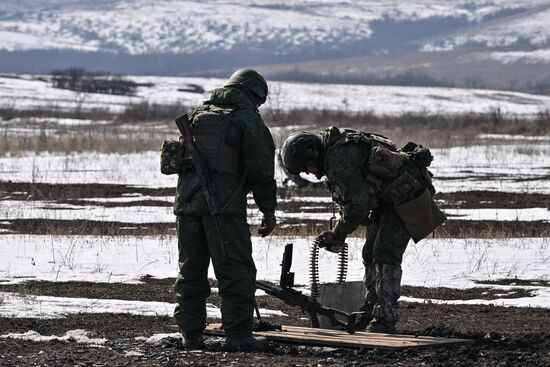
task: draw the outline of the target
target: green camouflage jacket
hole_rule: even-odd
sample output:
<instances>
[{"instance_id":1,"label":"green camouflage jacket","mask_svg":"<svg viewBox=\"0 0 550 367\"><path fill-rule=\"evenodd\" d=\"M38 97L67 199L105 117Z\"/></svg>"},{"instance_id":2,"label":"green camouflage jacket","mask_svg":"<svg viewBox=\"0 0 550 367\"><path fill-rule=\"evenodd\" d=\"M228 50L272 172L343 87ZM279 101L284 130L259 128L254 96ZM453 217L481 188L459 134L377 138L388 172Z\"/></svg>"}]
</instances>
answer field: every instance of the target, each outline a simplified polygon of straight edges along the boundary
<instances>
[{"instance_id":1,"label":"green camouflage jacket","mask_svg":"<svg viewBox=\"0 0 550 367\"><path fill-rule=\"evenodd\" d=\"M366 221L371 211L378 206L378 196L380 189L374 182L367 182L366 178L368 174L366 170L371 148L369 144L348 142L340 144L341 133L338 128L331 126L321 133L321 137L324 150L323 167L326 178L326 186L332 193L341 208L340 217L333 230L339 237L344 238L361 224Z\"/></svg>"},{"instance_id":2,"label":"green camouflage jacket","mask_svg":"<svg viewBox=\"0 0 550 367\"><path fill-rule=\"evenodd\" d=\"M260 210L264 213L274 212L276 205L276 183L274 177L274 162L275 146L270 132L264 123L256 107L249 96L239 89L231 87L214 89L208 102L212 106L224 109L236 108L231 117L231 125L228 135L240 148L244 177L240 177L219 171L213 173L212 178L216 188L220 207L224 207L223 214L231 215L246 216L247 203L246 196L251 191L254 199ZM186 202L181 195L187 184L194 178L195 174L194 170L183 170L179 175L177 190L174 207L174 215L209 215L208 206L200 190L196 191Z\"/></svg>"}]
</instances>

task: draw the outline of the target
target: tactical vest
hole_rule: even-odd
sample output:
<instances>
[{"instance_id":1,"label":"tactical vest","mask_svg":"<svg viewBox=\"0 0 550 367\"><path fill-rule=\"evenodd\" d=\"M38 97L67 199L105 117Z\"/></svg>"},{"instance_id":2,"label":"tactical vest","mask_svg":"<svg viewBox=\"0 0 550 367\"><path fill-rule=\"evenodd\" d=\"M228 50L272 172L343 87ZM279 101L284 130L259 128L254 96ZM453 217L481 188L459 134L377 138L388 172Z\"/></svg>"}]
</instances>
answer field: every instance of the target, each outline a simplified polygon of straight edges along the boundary
<instances>
[{"instance_id":1,"label":"tactical vest","mask_svg":"<svg viewBox=\"0 0 550 367\"><path fill-rule=\"evenodd\" d=\"M191 116L191 128L197 147L202 153L207 161L210 172L218 171L237 176L242 176L242 161L239 146L228 144L228 136L232 127L231 119L232 113L237 109L233 108L220 108L207 103L196 109ZM188 151L184 155L184 161L188 156Z\"/></svg>"},{"instance_id":2,"label":"tactical vest","mask_svg":"<svg viewBox=\"0 0 550 367\"><path fill-rule=\"evenodd\" d=\"M332 145L329 150L338 145L351 142L368 144L370 148L370 156L362 173L368 184L367 190L370 195L376 195L388 204L394 207L414 241L417 242L425 237L447 219L437 206L433 200L434 189L431 180L431 174L426 168L431 163L431 155L427 149L410 141L404 148L400 149L389 139L382 135L367 133L349 129L342 129L339 140ZM328 187L333 193L333 197L338 195L337 188L333 187L327 182ZM430 159L422 159L428 154Z\"/></svg>"}]
</instances>

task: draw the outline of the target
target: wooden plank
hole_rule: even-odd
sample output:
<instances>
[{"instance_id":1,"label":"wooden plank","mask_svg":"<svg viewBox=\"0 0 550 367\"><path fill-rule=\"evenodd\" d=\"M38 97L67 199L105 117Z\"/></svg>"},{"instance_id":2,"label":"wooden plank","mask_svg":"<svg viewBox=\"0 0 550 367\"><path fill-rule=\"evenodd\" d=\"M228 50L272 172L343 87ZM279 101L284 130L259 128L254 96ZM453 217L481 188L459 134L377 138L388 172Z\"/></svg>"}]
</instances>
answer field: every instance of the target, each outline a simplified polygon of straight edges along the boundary
<instances>
[{"instance_id":1,"label":"wooden plank","mask_svg":"<svg viewBox=\"0 0 550 367\"><path fill-rule=\"evenodd\" d=\"M407 347L421 347L466 344L473 343L473 340L463 339L422 336L415 336L396 334L387 334L363 332L357 332L353 334L338 330L302 327L286 326L282 326L282 331L276 331L254 332L254 335L260 336L264 336L269 340L284 342L322 346L343 347L359 348L364 347L379 347L393 349L397 349ZM205 334L210 335L223 336L225 332L221 328L221 324L209 324L205 330Z\"/></svg>"},{"instance_id":2,"label":"wooden plank","mask_svg":"<svg viewBox=\"0 0 550 367\"><path fill-rule=\"evenodd\" d=\"M359 331L354 334L342 333L342 331L331 329L317 329L306 327L282 326L289 332L303 333L306 335L310 334L319 335L325 335L331 337L341 338L344 339L348 338L352 340L359 336L374 340L377 339L386 340L390 335L392 339L403 341L410 341L414 342L425 341L432 343L448 343L449 341L460 340L464 339L443 338L439 337L420 336L397 334L371 333L363 331Z\"/></svg>"}]
</instances>

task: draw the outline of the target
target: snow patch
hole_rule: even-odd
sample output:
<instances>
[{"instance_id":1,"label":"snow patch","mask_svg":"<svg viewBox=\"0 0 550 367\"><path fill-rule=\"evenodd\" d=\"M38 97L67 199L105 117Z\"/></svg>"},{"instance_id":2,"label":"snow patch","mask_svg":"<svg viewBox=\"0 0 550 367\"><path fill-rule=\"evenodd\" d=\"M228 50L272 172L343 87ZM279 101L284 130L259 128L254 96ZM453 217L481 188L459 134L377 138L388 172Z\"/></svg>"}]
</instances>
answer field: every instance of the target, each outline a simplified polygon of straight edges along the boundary
<instances>
[{"instance_id":1,"label":"snow patch","mask_svg":"<svg viewBox=\"0 0 550 367\"><path fill-rule=\"evenodd\" d=\"M160 345L164 339L169 339L167 338L174 339L182 339L182 334L180 333L158 333L160 334L155 334L146 339L145 342L147 344L156 345Z\"/></svg>"},{"instance_id":2,"label":"snow patch","mask_svg":"<svg viewBox=\"0 0 550 367\"><path fill-rule=\"evenodd\" d=\"M531 64L550 64L550 49L537 49L539 50L525 51L494 52L493 51L484 56L488 59L496 60L502 62L503 64L507 64L519 62L523 62Z\"/></svg>"},{"instance_id":3,"label":"snow patch","mask_svg":"<svg viewBox=\"0 0 550 367\"><path fill-rule=\"evenodd\" d=\"M24 333L11 333L0 335L0 338L7 339L14 339L27 340L35 342L48 342L54 340L66 342L74 342L82 344L89 344L92 346L101 346L107 342L107 338L90 338L89 336L90 332L82 329L76 329L67 331L64 336L57 336L53 335L49 336L45 336L33 330L30 330Z\"/></svg>"}]
</instances>

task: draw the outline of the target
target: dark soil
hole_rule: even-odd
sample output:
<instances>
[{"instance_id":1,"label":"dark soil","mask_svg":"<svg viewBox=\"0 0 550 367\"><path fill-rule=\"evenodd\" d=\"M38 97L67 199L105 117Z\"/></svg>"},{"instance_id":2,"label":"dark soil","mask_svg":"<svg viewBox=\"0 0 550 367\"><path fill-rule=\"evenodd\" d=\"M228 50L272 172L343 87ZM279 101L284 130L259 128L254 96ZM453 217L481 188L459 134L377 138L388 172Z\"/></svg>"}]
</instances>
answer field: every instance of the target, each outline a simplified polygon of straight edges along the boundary
<instances>
[{"instance_id":1,"label":"dark soil","mask_svg":"<svg viewBox=\"0 0 550 367\"><path fill-rule=\"evenodd\" d=\"M173 287L176 278L157 279L150 277L143 277L140 284L114 283L100 283L75 281L63 282L32 281L16 284L0 284L0 292L14 292L26 295L38 295L60 297L66 296L99 299L110 299L170 302L174 302ZM463 289L457 289L441 287L437 288L411 286L403 285L402 290L402 296L431 299L452 300L490 299L505 298L520 298L534 296L531 290L517 287L510 291L488 287L483 287ZM258 302L261 307L270 308L275 304L277 309L287 308L283 302L268 296L257 297ZM544 281L526 280L516 279L514 283L520 286L546 285ZM207 301L218 306L220 305L220 298L217 293L213 293ZM500 284L509 285L513 282L504 281L502 283L489 281L477 283L490 284ZM211 280L211 287L217 287L216 282Z\"/></svg>"},{"instance_id":2,"label":"dark soil","mask_svg":"<svg viewBox=\"0 0 550 367\"><path fill-rule=\"evenodd\" d=\"M107 338L107 342L102 348L70 341L35 342L16 339L0 339L0 365L5 366L176 366L190 365L211 366L334 366L398 365L411 366L425 365L442 366L548 366L550 362L550 314L549 310L507 308L484 306L456 306L402 303L402 319L397 332L405 334L468 338L476 340L472 345L416 349L388 350L380 348L351 349L304 346L270 342L266 353L226 352L223 347L223 338L208 337L206 351L190 352L182 349L180 337L165 338L160 345L148 344L136 337L148 337L158 333L172 332L173 319L166 317L149 317L113 314L86 314L72 315L63 319L47 320L0 318L0 329L3 333L34 330L43 335L64 335L68 330L83 329L90 331L90 337ZM278 320L270 320L296 325L295 320L300 320L299 325L304 325L300 312L295 309L288 309L294 311L295 316ZM130 351L140 355L126 355ZM269 303L272 308L277 304Z\"/></svg>"},{"instance_id":3,"label":"dark soil","mask_svg":"<svg viewBox=\"0 0 550 367\"><path fill-rule=\"evenodd\" d=\"M124 185L104 184L52 184L21 182L0 181L0 199L23 200L55 200L62 203L70 203L76 205L89 205L90 201L82 201L78 199L103 198L116 198L125 195L142 195L163 197L175 195L175 188L148 188ZM460 208L465 209L488 208L502 208L517 209L539 207L545 207L550 209L550 196L544 194L503 192L495 191L463 191L450 193L436 193L435 198L442 208ZM278 196L282 199L294 198L293 202L279 203L278 209L286 211L298 212L302 210L306 212L315 210L329 213L332 204L299 200L302 196L319 197L330 197L329 193L322 187L307 187L305 188L278 188ZM94 205L111 206L146 205L164 205L169 206L173 203L162 200L150 200L128 203L121 203L103 202L94 200ZM307 206L324 207L324 209L314 209L308 210Z\"/></svg>"},{"instance_id":4,"label":"dark soil","mask_svg":"<svg viewBox=\"0 0 550 367\"><path fill-rule=\"evenodd\" d=\"M36 331L44 335L63 335L69 330L84 329L90 332L90 337L107 338L107 343L102 348L70 341L37 342L0 338L0 366L176 366L193 365L216 366L339 366L390 365L415 366L421 365L440 366L550 366L550 310L544 309L461 305L415 304L402 302L402 316L397 332L405 334L468 338L475 339L474 345L418 349L411 348L395 351L378 348L355 349L316 347L284 344L271 342L266 353L231 353L223 350L223 338L208 338L206 352L190 352L183 350L179 337L164 339L161 345L148 344L136 337L148 337L157 333L172 332L173 318L137 316L122 314L80 314L52 320L0 318L0 333ZM174 195L174 188L151 189L120 185L58 185L0 182L0 200L49 200L76 205L91 205L82 198L98 198L94 205L112 206L149 205L170 206L164 197ZM22 294L110 299L174 302L171 288L175 279L157 279L145 277L142 284L107 284L84 282L29 282L17 285L0 284L0 292L17 292ZM16 233L34 234L139 235L175 234L174 223L154 223L138 224L87 220L75 221L12 219L1 222L0 227ZM527 297L531 295L529 286L549 286L546 280L503 279L495 281L480 282L480 287L464 290L403 286L403 295L421 298L451 300L485 299ZM519 222L463 221L451 219L435 232L435 237L479 237L496 238L526 236L550 236L549 224L541 222ZM449 194L438 194L436 198L444 208L511 208L550 207L549 198L541 195L474 191ZM269 296L257 298L259 307L280 310L289 316L269 318L270 322L307 327L307 317L299 310ZM327 222L315 220L289 220L281 222L274 234L313 235L326 228ZM326 203L295 201L281 204L279 209L289 212L331 212L331 205ZM280 189L280 198L303 196L328 196L324 188L312 187L303 189ZM133 194L159 197L137 203L112 203L101 199ZM491 288L492 284L509 285L513 283L527 288L513 289L516 293ZM218 306L222 303L216 292L207 301ZM364 235L364 228L353 235Z\"/></svg>"},{"instance_id":5,"label":"dark soil","mask_svg":"<svg viewBox=\"0 0 550 367\"><path fill-rule=\"evenodd\" d=\"M45 184L15 183L9 182L0 182L0 199L21 200L54 200L58 203L68 204L85 207L89 205L109 207L154 206L170 207L173 202L165 200L174 194L174 188L143 188L124 185L92 184ZM8 219L0 223L0 229L7 230L3 233L64 235L71 234L102 235L114 236L175 234L175 223L130 223L87 220L23 219ZM497 238L520 237L550 237L550 227L545 221L490 221L462 220L451 217L433 234L437 238ZM465 209L486 208L508 208L517 209L539 207L550 208L550 195L481 191L470 191L444 194L436 193L436 199L442 208L461 208ZM280 202L277 209L289 213L328 213L332 211L332 204L300 200L303 196L327 197L328 193L321 187L309 187L307 188L283 188L278 191L279 198L294 198L289 202ZM327 228L328 224L326 220L295 218L281 218L273 235L316 235ZM100 198L118 198L124 195L138 195L133 202L108 202ZM364 236L364 227L360 227L352 236ZM141 195L152 196L144 201ZM92 202L83 199L97 199ZM252 234L257 230L253 225Z\"/></svg>"},{"instance_id":6,"label":"dark soil","mask_svg":"<svg viewBox=\"0 0 550 367\"><path fill-rule=\"evenodd\" d=\"M54 200L61 201L69 199L92 198L109 198L120 197L124 195L133 195L170 196L175 194L175 188L147 188L124 185L104 184L53 184L22 182L0 181L0 199L25 200Z\"/></svg>"},{"instance_id":7,"label":"dark soil","mask_svg":"<svg viewBox=\"0 0 550 367\"><path fill-rule=\"evenodd\" d=\"M465 191L467 192L437 193L435 199L442 204L442 208L456 208L467 209L490 208L500 208L517 209L539 207L544 207L550 209L550 195L531 193L528 194L509 192L487 191Z\"/></svg>"},{"instance_id":8,"label":"dark soil","mask_svg":"<svg viewBox=\"0 0 550 367\"><path fill-rule=\"evenodd\" d=\"M529 286L546 287L550 287L550 280L536 279L528 279L510 278L505 279L490 280L480 281L475 282L479 284L490 285L504 285L508 286L512 285L517 286Z\"/></svg>"},{"instance_id":9,"label":"dark soil","mask_svg":"<svg viewBox=\"0 0 550 367\"><path fill-rule=\"evenodd\" d=\"M472 345L392 350L377 348L352 349L304 346L271 342L266 353L226 352L223 347L223 338L208 337L206 351L192 352L182 350L181 339L176 336L164 339L159 345L149 344L143 340L157 333L173 333L173 319L169 317L150 317L121 314L86 314L70 315L65 318L49 320L10 318L0 318L0 336L12 332L22 333L32 330L46 336L53 335L62 336L69 330L84 329L90 332L90 337L108 339L107 343L100 347L69 341L34 342L8 338L0 338L0 366L179 366L188 365L221 366L337 366L393 365L415 366L419 365L442 366L546 366L550 365L550 309L484 306L480 305L467 306L406 303L402 302L398 332L402 334L475 339ZM61 296L106 298L109 293L120 299L172 302L171 286L174 279L157 279L145 277L142 284L104 284L81 282L31 282L19 285L0 285L0 291L14 291L26 294ZM444 288L433 289L404 286L403 295L444 299L467 299L494 296L495 290L484 288L463 291ZM270 322L288 325L307 326L309 322L298 308L288 306L270 296L258 297L258 306L281 310L289 316L268 318ZM208 301L219 306L221 298L214 293ZM521 292L515 296L526 296Z\"/></svg>"},{"instance_id":10,"label":"dark soil","mask_svg":"<svg viewBox=\"0 0 550 367\"><path fill-rule=\"evenodd\" d=\"M535 295L532 291L520 288L515 288L509 291L500 289L486 288L479 288L457 289L447 288L441 287L437 288L405 286L402 287L402 295L411 297L431 299L450 300L460 300L483 299L489 300L496 299L506 299L515 298L534 297Z\"/></svg>"},{"instance_id":11,"label":"dark soil","mask_svg":"<svg viewBox=\"0 0 550 367\"><path fill-rule=\"evenodd\" d=\"M175 216L174 223L131 223L88 220L67 220L45 219L18 219L0 222L0 229L5 229L11 231L10 233L21 234L50 235L79 235L120 236L141 236L150 235L175 234Z\"/></svg>"}]
</instances>

